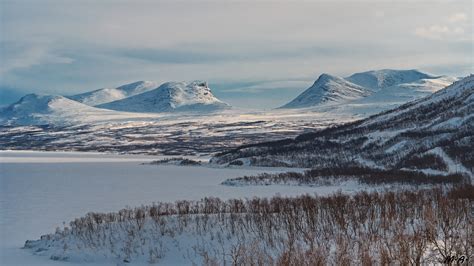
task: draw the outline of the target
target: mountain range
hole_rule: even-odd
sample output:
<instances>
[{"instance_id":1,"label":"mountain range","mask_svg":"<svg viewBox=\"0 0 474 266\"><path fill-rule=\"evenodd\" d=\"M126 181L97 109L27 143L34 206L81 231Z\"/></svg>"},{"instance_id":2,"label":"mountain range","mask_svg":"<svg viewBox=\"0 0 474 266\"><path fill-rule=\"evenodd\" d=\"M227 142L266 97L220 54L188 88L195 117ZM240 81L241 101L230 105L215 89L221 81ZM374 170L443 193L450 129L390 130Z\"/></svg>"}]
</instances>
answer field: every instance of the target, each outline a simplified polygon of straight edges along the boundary
<instances>
[{"instance_id":1,"label":"mountain range","mask_svg":"<svg viewBox=\"0 0 474 266\"><path fill-rule=\"evenodd\" d=\"M146 114L186 113L209 114L231 109L230 105L215 97L205 81L181 82L168 82L158 86L156 82L148 81L139 81L114 88L106 88L69 96L29 94L25 96L15 103L0 110L0 124L7 125L70 124L95 120L92 118L100 118L103 122L107 118L117 118L142 116ZM313 85L291 101L277 110L297 110L303 108L313 111L321 112L346 113L350 115L360 115L364 117L428 95L455 82L455 78L444 76L435 76L415 70L386 70L356 73L346 78L325 74L320 75Z\"/></svg>"},{"instance_id":2,"label":"mountain range","mask_svg":"<svg viewBox=\"0 0 474 266\"><path fill-rule=\"evenodd\" d=\"M345 78L324 74L320 75L314 84L294 99L280 108L307 108L351 103L356 104L379 103L402 103L423 97L445 87L458 79L446 76L436 76L424 73L417 70L398 70L382 69L384 70L370 71L357 73Z\"/></svg>"},{"instance_id":3,"label":"mountain range","mask_svg":"<svg viewBox=\"0 0 474 266\"><path fill-rule=\"evenodd\" d=\"M14 104L0 110L0 125L64 125L89 122L90 121L102 121L122 119L139 119L148 118L150 113L191 112L200 113L217 111L231 108L231 106L217 99L212 93L206 82L196 81L188 83L182 82L169 82L158 86L153 81L139 81L111 89L107 88L70 96L31 94L26 95Z\"/></svg>"}]
</instances>

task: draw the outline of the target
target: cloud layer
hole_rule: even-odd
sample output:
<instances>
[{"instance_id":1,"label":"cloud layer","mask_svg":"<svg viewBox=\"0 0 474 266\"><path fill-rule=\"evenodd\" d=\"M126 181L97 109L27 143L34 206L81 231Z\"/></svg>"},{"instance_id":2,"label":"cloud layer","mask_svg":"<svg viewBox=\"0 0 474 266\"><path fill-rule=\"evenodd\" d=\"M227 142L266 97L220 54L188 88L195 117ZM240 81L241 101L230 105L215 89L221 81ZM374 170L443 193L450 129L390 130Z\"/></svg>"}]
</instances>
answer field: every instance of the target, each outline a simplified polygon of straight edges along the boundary
<instances>
[{"instance_id":1,"label":"cloud layer","mask_svg":"<svg viewBox=\"0 0 474 266\"><path fill-rule=\"evenodd\" d=\"M450 41L456 41L463 40L472 42L472 25L468 18L468 14L461 12L457 13L454 13L444 19L439 20L444 24L435 24L428 26L424 26L416 28L415 34L420 37L430 39Z\"/></svg>"},{"instance_id":2,"label":"cloud layer","mask_svg":"<svg viewBox=\"0 0 474 266\"><path fill-rule=\"evenodd\" d=\"M358 71L382 68L418 68L438 74L465 75L472 71L472 14L465 12L472 9L471 1L445 1L400 3L373 1L266 2L146 1L1 1L0 74L0 94L8 91L70 94L140 80L153 80L157 81L205 79L212 84L217 95L228 101L241 106L249 106L248 92L258 99L250 106L266 106L279 104L291 94L295 95L322 72L345 75Z\"/></svg>"}]
</instances>

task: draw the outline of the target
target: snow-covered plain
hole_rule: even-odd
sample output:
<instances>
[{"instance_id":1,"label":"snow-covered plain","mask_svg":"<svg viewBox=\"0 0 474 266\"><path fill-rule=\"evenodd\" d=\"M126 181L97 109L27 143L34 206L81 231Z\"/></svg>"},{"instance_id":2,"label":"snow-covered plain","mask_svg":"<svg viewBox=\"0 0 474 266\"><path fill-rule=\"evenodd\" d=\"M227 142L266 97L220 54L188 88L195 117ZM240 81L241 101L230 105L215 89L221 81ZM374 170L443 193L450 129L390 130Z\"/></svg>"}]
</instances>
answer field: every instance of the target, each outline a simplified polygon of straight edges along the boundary
<instances>
[{"instance_id":1,"label":"snow-covered plain","mask_svg":"<svg viewBox=\"0 0 474 266\"><path fill-rule=\"evenodd\" d=\"M268 197L277 194L292 196L306 193L324 195L342 188L337 186L326 187L278 186L233 187L220 185L225 179L246 175L254 175L259 173L283 171L288 169L252 168L241 169L161 165L142 165L141 163L157 160L157 156L106 155L97 153L48 152L13 151L0 151L0 265L9 265L13 263L17 265L46 264L60 265L62 263L69 265L72 263L51 261L48 257L35 256L28 250L20 249L26 240L37 239L42 235L53 232L56 227L62 227L66 223L91 211L97 212L116 211L127 206L138 206L160 201L195 200L210 196L219 197L223 199L236 198ZM364 188L356 186L341 187L347 192Z\"/></svg>"}]
</instances>

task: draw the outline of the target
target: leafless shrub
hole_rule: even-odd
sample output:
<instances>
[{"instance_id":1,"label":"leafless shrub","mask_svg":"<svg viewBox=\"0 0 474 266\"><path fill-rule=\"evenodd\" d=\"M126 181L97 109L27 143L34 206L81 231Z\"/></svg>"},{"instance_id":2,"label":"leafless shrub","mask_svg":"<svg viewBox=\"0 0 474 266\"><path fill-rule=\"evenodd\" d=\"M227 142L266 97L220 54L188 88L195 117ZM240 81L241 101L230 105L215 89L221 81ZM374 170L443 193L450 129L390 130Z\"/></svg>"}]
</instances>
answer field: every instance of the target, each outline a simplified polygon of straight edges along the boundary
<instances>
[{"instance_id":1,"label":"leafless shrub","mask_svg":"<svg viewBox=\"0 0 474 266\"><path fill-rule=\"evenodd\" d=\"M439 263L450 257L463 255L469 258L473 253L472 210L474 186L467 185L447 191L439 188L415 191L358 193L350 197L340 193L325 197L304 195L292 198L277 196L270 198L235 199L226 201L215 198L206 198L199 201L180 201L173 203L157 203L132 209L128 208L115 213L90 213L71 222L69 228L62 229L37 241L27 241L24 247L39 249L38 245L44 241L48 247L57 246L61 253L52 255L63 257L74 248L97 250L109 249L110 253L122 260L131 261L138 256L147 256L150 263L157 262L166 255L167 246L178 242L177 237L185 233L195 241L194 249L202 264L210 265L221 264L244 265L392 265L415 265ZM68 238L76 239L73 246L66 242Z\"/></svg>"}]
</instances>

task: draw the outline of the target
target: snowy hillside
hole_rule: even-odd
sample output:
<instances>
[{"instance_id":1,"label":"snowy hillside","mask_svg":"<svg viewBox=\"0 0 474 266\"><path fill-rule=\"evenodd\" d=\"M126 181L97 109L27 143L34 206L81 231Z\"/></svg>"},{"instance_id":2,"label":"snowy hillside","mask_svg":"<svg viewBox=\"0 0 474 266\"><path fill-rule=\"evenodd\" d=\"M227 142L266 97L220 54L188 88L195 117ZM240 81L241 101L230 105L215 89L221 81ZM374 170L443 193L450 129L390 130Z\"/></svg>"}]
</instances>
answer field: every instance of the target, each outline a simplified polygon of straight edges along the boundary
<instances>
[{"instance_id":1,"label":"snowy hillside","mask_svg":"<svg viewBox=\"0 0 474 266\"><path fill-rule=\"evenodd\" d=\"M358 99L344 105L338 106L336 112L343 112L356 114L360 114L365 117L376 114L383 111L395 108L405 103L428 96L433 93L450 85L457 80L456 78L443 76L430 79L422 79L407 83L400 84L384 88L373 93L367 97Z\"/></svg>"},{"instance_id":2,"label":"snowy hillside","mask_svg":"<svg viewBox=\"0 0 474 266\"><path fill-rule=\"evenodd\" d=\"M219 154L212 161L216 163L223 164L239 161L255 165L278 165L308 167L332 167L365 166L379 168L399 169L403 168L416 169L429 172L460 172L472 177L472 170L474 166L474 153L472 147L474 140L474 76L471 75L427 97L407 103L399 107L362 120L337 127L302 135L293 140L285 140L241 147L235 150Z\"/></svg>"},{"instance_id":3,"label":"snowy hillside","mask_svg":"<svg viewBox=\"0 0 474 266\"><path fill-rule=\"evenodd\" d=\"M314 106L322 104L337 104L365 97L371 94L371 91L338 77L327 74L322 74L315 82L313 85L293 100L280 108L302 108Z\"/></svg>"},{"instance_id":4,"label":"snowy hillside","mask_svg":"<svg viewBox=\"0 0 474 266\"><path fill-rule=\"evenodd\" d=\"M148 81L139 81L132 83L128 84L115 88L105 88L71 96L67 96L67 98L83 103L90 106L94 106L114 101L123 99L127 97L142 93L155 88L159 86L156 82Z\"/></svg>"},{"instance_id":5,"label":"snowy hillside","mask_svg":"<svg viewBox=\"0 0 474 266\"><path fill-rule=\"evenodd\" d=\"M441 123L447 125L451 124L451 129L455 129L462 124L473 127L474 109L474 75L471 75L459 81L458 81L447 87L432 94L427 97L407 103L397 108L372 117L361 123L364 125L379 123L383 123L385 127L409 127L406 125L416 126L417 129L430 128L437 126ZM455 120L459 121L460 118L463 122L456 125L448 122ZM426 110L423 112L417 112L421 110Z\"/></svg>"},{"instance_id":6,"label":"snowy hillside","mask_svg":"<svg viewBox=\"0 0 474 266\"><path fill-rule=\"evenodd\" d=\"M370 89L376 91L385 88L405 83L410 83L422 79L428 79L435 78L434 76L421 72L417 70L400 70L385 69L381 70L376 70L358 73L355 73L345 79L353 83Z\"/></svg>"},{"instance_id":7,"label":"snowy hillside","mask_svg":"<svg viewBox=\"0 0 474 266\"><path fill-rule=\"evenodd\" d=\"M165 83L153 90L124 99L100 105L96 107L114 110L132 112L157 113L161 112L182 111L212 111L226 109L230 108L230 106L216 98L212 93L206 82L199 81L195 81L190 83L180 82L171 82Z\"/></svg>"},{"instance_id":8,"label":"snowy hillside","mask_svg":"<svg viewBox=\"0 0 474 266\"><path fill-rule=\"evenodd\" d=\"M330 107L333 112L340 112L356 114L361 114L365 116L371 115L400 105L409 101L419 99L450 85L458 79L446 76L434 76L415 70L394 70L384 69L353 74L346 79L326 74L322 74L311 87L298 96L292 101L280 108L311 108L317 111L328 111Z\"/></svg>"},{"instance_id":9,"label":"snowy hillside","mask_svg":"<svg viewBox=\"0 0 474 266\"><path fill-rule=\"evenodd\" d=\"M0 110L0 125L8 127L13 126L44 125L48 125L52 127L58 127L82 124L83 123L98 123L116 121L127 121L131 119L143 121L152 117L146 114L138 114L119 112L92 107L67 98L59 95L48 95L28 94L15 103L7 107Z\"/></svg>"},{"instance_id":10,"label":"snowy hillside","mask_svg":"<svg viewBox=\"0 0 474 266\"><path fill-rule=\"evenodd\" d=\"M394 102L405 103L409 101L418 99L429 95L450 85L458 79L444 76L431 79L422 79L411 82L394 85L380 90L367 97L356 102L362 103L375 102L379 102L383 103L390 102Z\"/></svg>"},{"instance_id":11,"label":"snowy hillside","mask_svg":"<svg viewBox=\"0 0 474 266\"><path fill-rule=\"evenodd\" d=\"M79 114L101 113L106 112L86 105L69 99L62 96L28 94L20 99L19 101L5 108L0 111L0 123L5 125L14 124L24 124L28 125L47 124L53 123L58 124L64 124L62 123L76 120Z\"/></svg>"}]
</instances>

